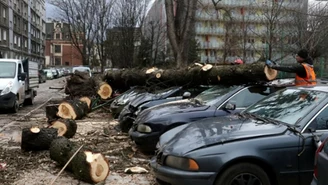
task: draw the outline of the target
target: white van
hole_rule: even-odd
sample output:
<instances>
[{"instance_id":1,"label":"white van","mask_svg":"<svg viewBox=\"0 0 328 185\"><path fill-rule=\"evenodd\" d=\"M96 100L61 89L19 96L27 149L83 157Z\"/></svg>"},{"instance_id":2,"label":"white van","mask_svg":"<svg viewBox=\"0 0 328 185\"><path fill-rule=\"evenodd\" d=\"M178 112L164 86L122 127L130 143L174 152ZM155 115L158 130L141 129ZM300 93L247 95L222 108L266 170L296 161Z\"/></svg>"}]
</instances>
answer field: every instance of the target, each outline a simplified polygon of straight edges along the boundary
<instances>
[{"instance_id":1,"label":"white van","mask_svg":"<svg viewBox=\"0 0 328 185\"><path fill-rule=\"evenodd\" d=\"M92 75L91 70L89 67L81 66L77 66L79 67L73 67L72 69L72 73L75 73L75 71L88 72L91 78Z\"/></svg>"}]
</instances>

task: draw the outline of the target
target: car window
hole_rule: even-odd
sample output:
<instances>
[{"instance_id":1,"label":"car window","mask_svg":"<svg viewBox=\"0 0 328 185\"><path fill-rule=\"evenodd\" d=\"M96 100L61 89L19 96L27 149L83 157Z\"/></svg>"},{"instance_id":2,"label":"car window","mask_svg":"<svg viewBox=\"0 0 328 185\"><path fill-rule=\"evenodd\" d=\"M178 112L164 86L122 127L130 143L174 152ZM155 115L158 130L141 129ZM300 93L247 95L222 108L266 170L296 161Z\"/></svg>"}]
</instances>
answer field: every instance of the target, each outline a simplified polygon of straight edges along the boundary
<instances>
[{"instance_id":1,"label":"car window","mask_svg":"<svg viewBox=\"0 0 328 185\"><path fill-rule=\"evenodd\" d=\"M328 93L319 91L300 89L285 89L272 94L265 98L248 108L243 112L248 113L255 114L258 116L284 122L288 124L294 125L306 115L310 112L324 100L328 97Z\"/></svg>"},{"instance_id":2,"label":"car window","mask_svg":"<svg viewBox=\"0 0 328 185\"><path fill-rule=\"evenodd\" d=\"M324 146L323 152L324 151L327 155L328 153L328 142L326 142Z\"/></svg>"},{"instance_id":3,"label":"car window","mask_svg":"<svg viewBox=\"0 0 328 185\"><path fill-rule=\"evenodd\" d=\"M312 128L318 130L323 130L328 129L328 107L326 107L311 123L309 127L310 128Z\"/></svg>"},{"instance_id":4,"label":"car window","mask_svg":"<svg viewBox=\"0 0 328 185\"><path fill-rule=\"evenodd\" d=\"M229 86L231 87L223 86L215 86L209 89L204 91L198 95L194 98L203 104L211 106L219 102L224 96L228 94L232 91L238 88L238 86Z\"/></svg>"},{"instance_id":5,"label":"car window","mask_svg":"<svg viewBox=\"0 0 328 185\"><path fill-rule=\"evenodd\" d=\"M270 89L271 88L262 86L264 87L257 86L259 87L248 87L239 92L232 97L229 101L231 103L235 104L237 108L244 108L248 107L253 104L257 102L261 99L265 97L270 94Z\"/></svg>"}]
</instances>

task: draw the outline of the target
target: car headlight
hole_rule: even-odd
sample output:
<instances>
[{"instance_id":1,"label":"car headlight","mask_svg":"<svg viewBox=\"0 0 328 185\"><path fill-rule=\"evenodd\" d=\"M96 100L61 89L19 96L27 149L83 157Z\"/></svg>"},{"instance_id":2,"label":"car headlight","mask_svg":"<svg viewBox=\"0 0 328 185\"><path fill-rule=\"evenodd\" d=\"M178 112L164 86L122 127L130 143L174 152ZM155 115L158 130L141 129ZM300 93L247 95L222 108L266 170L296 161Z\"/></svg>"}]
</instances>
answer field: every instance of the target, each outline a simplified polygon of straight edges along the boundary
<instances>
[{"instance_id":1,"label":"car headlight","mask_svg":"<svg viewBox=\"0 0 328 185\"><path fill-rule=\"evenodd\" d=\"M152 130L149 126L142 124L138 124L137 129L138 132L145 133L151 133L152 131Z\"/></svg>"},{"instance_id":2,"label":"car headlight","mask_svg":"<svg viewBox=\"0 0 328 185\"><path fill-rule=\"evenodd\" d=\"M11 91L13 87L13 86L12 82L9 82L8 84L1 93L0 95L4 95L10 93L8 92L12 92Z\"/></svg>"},{"instance_id":3,"label":"car headlight","mask_svg":"<svg viewBox=\"0 0 328 185\"><path fill-rule=\"evenodd\" d=\"M180 157L172 156L168 156L165 161L165 164L170 167L183 170L190 171L198 171L199 169L199 167L196 161L192 159Z\"/></svg>"}]
</instances>

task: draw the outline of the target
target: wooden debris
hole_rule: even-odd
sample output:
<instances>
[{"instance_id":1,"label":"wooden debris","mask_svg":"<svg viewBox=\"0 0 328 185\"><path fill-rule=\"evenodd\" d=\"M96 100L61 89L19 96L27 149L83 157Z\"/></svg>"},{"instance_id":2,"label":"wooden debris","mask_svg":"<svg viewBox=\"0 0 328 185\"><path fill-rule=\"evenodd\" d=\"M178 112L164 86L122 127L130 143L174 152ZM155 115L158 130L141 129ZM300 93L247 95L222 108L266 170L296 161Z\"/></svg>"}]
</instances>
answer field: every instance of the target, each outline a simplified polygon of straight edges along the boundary
<instances>
[{"instance_id":1,"label":"wooden debris","mask_svg":"<svg viewBox=\"0 0 328 185\"><path fill-rule=\"evenodd\" d=\"M72 138L75 134L77 129L77 125L75 121L76 120L68 119L60 119L51 123L51 127L50 125L49 128L54 128L58 129L58 136L63 136L67 138Z\"/></svg>"},{"instance_id":2,"label":"wooden debris","mask_svg":"<svg viewBox=\"0 0 328 185\"><path fill-rule=\"evenodd\" d=\"M25 128L22 130L21 143L21 149L25 151L31 151L48 150L52 141L56 138L57 138L58 133L57 129L53 128L43 128L33 127L31 128Z\"/></svg>"},{"instance_id":3,"label":"wooden debris","mask_svg":"<svg viewBox=\"0 0 328 185\"><path fill-rule=\"evenodd\" d=\"M90 183L98 183L106 180L110 170L108 161L102 154L98 153L93 153L92 151L82 148L67 166L66 169L74 174L77 179ZM50 152L50 158L58 163L63 167L79 147L74 143L70 141L64 137L59 137L51 143Z\"/></svg>"},{"instance_id":4,"label":"wooden debris","mask_svg":"<svg viewBox=\"0 0 328 185\"><path fill-rule=\"evenodd\" d=\"M127 168L123 171L126 173L129 174L133 173L131 174L139 174L148 173L149 171L144 168L140 167L133 167L129 168Z\"/></svg>"},{"instance_id":5,"label":"wooden debris","mask_svg":"<svg viewBox=\"0 0 328 185\"><path fill-rule=\"evenodd\" d=\"M83 118L88 112L88 107L87 103L83 102L79 100L68 100L59 104L58 109L57 116L58 116L64 119L71 119L75 120Z\"/></svg>"}]
</instances>

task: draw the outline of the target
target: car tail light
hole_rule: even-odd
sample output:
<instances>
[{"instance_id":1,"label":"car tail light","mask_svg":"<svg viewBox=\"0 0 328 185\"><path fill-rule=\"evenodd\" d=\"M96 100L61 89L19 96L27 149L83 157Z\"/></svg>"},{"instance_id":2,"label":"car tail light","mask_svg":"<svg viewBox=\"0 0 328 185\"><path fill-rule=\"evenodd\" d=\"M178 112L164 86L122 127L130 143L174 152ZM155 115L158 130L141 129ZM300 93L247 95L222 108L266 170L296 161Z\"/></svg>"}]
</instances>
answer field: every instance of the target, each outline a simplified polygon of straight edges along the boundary
<instances>
[{"instance_id":1,"label":"car tail light","mask_svg":"<svg viewBox=\"0 0 328 185\"><path fill-rule=\"evenodd\" d=\"M314 174L315 178L317 178L318 172L317 165L317 161L319 153L321 152L325 144L328 140L328 138L326 138L321 144L316 151L315 155L314 168Z\"/></svg>"}]
</instances>

